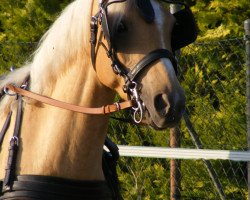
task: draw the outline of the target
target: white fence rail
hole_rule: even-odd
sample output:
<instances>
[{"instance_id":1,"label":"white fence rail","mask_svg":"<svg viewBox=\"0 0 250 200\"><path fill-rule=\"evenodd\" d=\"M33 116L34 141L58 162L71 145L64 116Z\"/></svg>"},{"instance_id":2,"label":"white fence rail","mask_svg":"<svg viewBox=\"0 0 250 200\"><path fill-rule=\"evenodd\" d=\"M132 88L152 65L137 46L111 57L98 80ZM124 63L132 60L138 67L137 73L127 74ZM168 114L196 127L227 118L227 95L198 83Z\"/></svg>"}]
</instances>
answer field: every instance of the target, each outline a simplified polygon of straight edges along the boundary
<instances>
[{"instance_id":1,"label":"white fence rail","mask_svg":"<svg viewBox=\"0 0 250 200\"><path fill-rule=\"evenodd\" d=\"M205 160L209 159L215 160L219 159L223 160L242 161L246 162L250 160L250 151L240 151L224 150L220 150L198 149L193 149L175 148L153 147L130 146L119 145L118 144L119 151L121 156L128 157L138 157L159 158L180 159L205 159Z\"/></svg>"}]
</instances>

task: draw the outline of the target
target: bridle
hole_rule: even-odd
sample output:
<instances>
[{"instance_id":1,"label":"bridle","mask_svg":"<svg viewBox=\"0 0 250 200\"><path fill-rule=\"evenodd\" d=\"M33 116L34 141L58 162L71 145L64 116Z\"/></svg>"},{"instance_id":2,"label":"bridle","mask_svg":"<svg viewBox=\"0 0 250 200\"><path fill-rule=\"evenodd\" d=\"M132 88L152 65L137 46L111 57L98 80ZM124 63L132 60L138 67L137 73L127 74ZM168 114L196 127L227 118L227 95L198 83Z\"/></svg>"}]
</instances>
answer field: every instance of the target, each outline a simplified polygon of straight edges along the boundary
<instances>
[{"instance_id":1,"label":"bridle","mask_svg":"<svg viewBox=\"0 0 250 200\"><path fill-rule=\"evenodd\" d=\"M121 63L117 57L117 52L113 45L108 22L108 14L107 9L111 4L124 2L127 0L99 0L99 9L97 13L93 16L91 20L91 40L90 38L91 46L91 58L93 66L95 66L96 55L95 51L97 43L97 39L98 25L101 25L102 32L107 43L107 46L102 43L99 40L99 44L104 47L107 55L111 62L111 66L115 74L119 75L124 78L124 83L123 90L134 103L132 108L134 111L133 118L136 123L140 123L142 121L144 110L144 106L143 102L140 97L139 93L139 89L137 79L142 72L149 67L153 63L158 60L162 58L166 58L170 60L177 74L177 62L173 53L166 49L157 49L149 53L144 57L129 71L127 71L125 66Z\"/></svg>"}]
</instances>

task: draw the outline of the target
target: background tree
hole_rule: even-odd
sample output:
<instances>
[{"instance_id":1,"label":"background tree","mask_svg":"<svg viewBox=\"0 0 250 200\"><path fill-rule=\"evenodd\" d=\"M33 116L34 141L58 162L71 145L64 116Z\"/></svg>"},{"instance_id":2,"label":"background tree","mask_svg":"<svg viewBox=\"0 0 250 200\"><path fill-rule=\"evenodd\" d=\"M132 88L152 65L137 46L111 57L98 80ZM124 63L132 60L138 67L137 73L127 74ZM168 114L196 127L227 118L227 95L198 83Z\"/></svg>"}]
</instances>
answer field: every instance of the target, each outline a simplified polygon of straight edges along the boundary
<instances>
[{"instance_id":1,"label":"background tree","mask_svg":"<svg viewBox=\"0 0 250 200\"><path fill-rule=\"evenodd\" d=\"M18 67L22 65L29 58L41 37L46 31L65 6L72 1L68 0L6 0L2 0L0 4L0 73L6 71L10 66L14 65Z\"/></svg>"}]
</instances>

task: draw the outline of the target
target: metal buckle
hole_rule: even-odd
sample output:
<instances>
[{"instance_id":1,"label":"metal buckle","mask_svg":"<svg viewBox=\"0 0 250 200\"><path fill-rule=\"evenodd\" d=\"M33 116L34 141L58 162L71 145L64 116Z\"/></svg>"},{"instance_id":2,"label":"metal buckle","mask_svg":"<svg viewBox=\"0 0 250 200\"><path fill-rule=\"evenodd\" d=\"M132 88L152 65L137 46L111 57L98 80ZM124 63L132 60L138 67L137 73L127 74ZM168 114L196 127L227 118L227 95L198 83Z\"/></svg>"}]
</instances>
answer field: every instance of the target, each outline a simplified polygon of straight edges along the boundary
<instances>
[{"instance_id":1,"label":"metal buckle","mask_svg":"<svg viewBox=\"0 0 250 200\"><path fill-rule=\"evenodd\" d=\"M120 111L121 109L120 104L117 102L114 103L114 104L116 107L117 111Z\"/></svg>"},{"instance_id":2,"label":"metal buckle","mask_svg":"<svg viewBox=\"0 0 250 200\"><path fill-rule=\"evenodd\" d=\"M135 106L132 107L133 111L134 109L133 117L134 121L139 124L142 120L144 112L143 105L143 103L138 93L138 86L136 82L132 81L129 85L129 92L130 90L132 100L136 101L135 102Z\"/></svg>"},{"instance_id":3,"label":"metal buckle","mask_svg":"<svg viewBox=\"0 0 250 200\"><path fill-rule=\"evenodd\" d=\"M19 138L15 136L13 136L10 140L10 144L13 144L18 146L19 144Z\"/></svg>"},{"instance_id":4,"label":"metal buckle","mask_svg":"<svg viewBox=\"0 0 250 200\"><path fill-rule=\"evenodd\" d=\"M102 7L100 7L99 14L99 18L98 16L99 22L100 26L102 23L103 16L105 12L104 8Z\"/></svg>"}]
</instances>

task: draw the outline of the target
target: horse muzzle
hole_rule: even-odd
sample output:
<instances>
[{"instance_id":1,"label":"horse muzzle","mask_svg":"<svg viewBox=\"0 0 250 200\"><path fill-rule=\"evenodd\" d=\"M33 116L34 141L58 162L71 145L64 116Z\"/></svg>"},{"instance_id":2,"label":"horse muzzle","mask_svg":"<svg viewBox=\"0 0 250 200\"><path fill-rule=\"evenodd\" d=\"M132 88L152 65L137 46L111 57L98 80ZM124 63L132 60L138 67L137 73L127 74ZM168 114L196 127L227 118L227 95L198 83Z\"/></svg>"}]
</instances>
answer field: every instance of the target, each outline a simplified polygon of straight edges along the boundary
<instances>
[{"instance_id":1,"label":"horse muzzle","mask_svg":"<svg viewBox=\"0 0 250 200\"><path fill-rule=\"evenodd\" d=\"M142 122L150 125L155 129L160 130L173 127L177 125L179 123L182 116L184 112L185 106L185 98L183 90L181 89L180 91L172 93L173 94L160 93L155 96L152 100L152 102L148 102L146 99L144 100L145 104L145 114Z\"/></svg>"}]
</instances>

